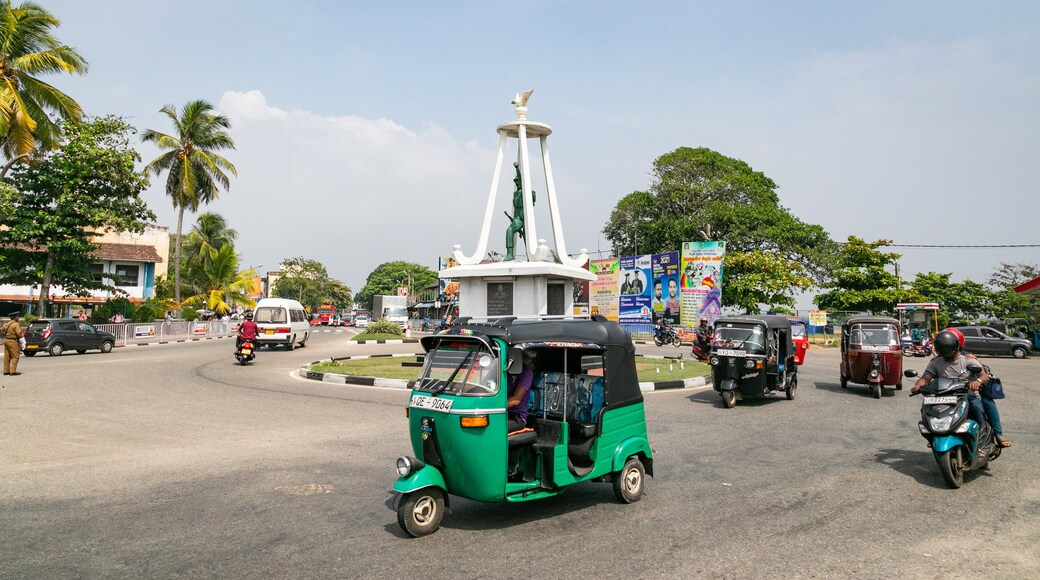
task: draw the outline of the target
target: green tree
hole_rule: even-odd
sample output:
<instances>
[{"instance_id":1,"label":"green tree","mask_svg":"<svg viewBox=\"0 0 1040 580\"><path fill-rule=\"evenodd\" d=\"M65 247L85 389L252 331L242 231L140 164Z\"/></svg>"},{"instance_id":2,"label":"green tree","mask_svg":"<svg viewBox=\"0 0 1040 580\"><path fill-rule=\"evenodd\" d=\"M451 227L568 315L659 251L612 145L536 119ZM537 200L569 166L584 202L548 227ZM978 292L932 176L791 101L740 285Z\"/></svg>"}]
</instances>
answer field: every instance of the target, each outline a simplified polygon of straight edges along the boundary
<instances>
[{"instance_id":1,"label":"green tree","mask_svg":"<svg viewBox=\"0 0 1040 580\"><path fill-rule=\"evenodd\" d=\"M47 112L55 113L63 120L79 121L82 116L82 109L71 97L39 79L39 75L56 73L83 74L88 70L88 63L75 49L63 44L52 34L52 30L60 26L60 21L35 3L26 2L14 7L9 0L6 7L0 8L0 137L4 154L9 161L0 172L1 180L13 164L25 159L37 149L49 150L58 145L60 140L60 125Z\"/></svg>"},{"instance_id":2,"label":"green tree","mask_svg":"<svg viewBox=\"0 0 1040 580\"><path fill-rule=\"evenodd\" d=\"M617 256L675 251L683 242L706 239L726 240L727 252L722 296L724 304L754 311L751 300L762 299L767 307L792 305L795 292L806 288L805 280L820 282L827 274L835 249L826 231L820 226L802 222L781 205L773 181L744 162L708 149L683 147L659 157L654 163L652 184L648 191L636 191L622 198L616 205L603 231ZM790 285L781 290L774 275L781 272L791 275L781 278Z\"/></svg>"},{"instance_id":3,"label":"green tree","mask_svg":"<svg viewBox=\"0 0 1040 580\"><path fill-rule=\"evenodd\" d=\"M192 229L182 241L183 246L182 259L182 286L198 286L205 277L204 273L209 266L209 262L219 249L226 245L232 245L237 237L237 231L228 227L227 221L221 215L210 212L204 212L198 216Z\"/></svg>"},{"instance_id":4,"label":"green tree","mask_svg":"<svg viewBox=\"0 0 1040 580\"><path fill-rule=\"evenodd\" d=\"M133 128L119 117L107 116L90 119L82 123L64 122L64 140L59 149L41 155L28 164L15 166L11 180L15 188L6 187L0 192L0 247L4 248L6 259L0 267L0 283L41 286L37 311L43 313L51 285L60 285L70 292L81 293L93 289L117 289L96 280L90 266L96 261L91 254L98 248L90 241L93 234L106 230L141 232L155 217L139 195L147 186L147 179L134 169L141 156L128 143Z\"/></svg>"},{"instance_id":5,"label":"green tree","mask_svg":"<svg viewBox=\"0 0 1040 580\"><path fill-rule=\"evenodd\" d=\"M1040 296L1020 294L1014 291L1015 287L1040 277L1040 266L1035 264L1013 263L1002 263L991 276L987 284L992 290L991 298L995 314L1000 317L1030 317L1040 320Z\"/></svg>"},{"instance_id":6,"label":"green tree","mask_svg":"<svg viewBox=\"0 0 1040 580\"><path fill-rule=\"evenodd\" d=\"M922 300L939 304L938 318L940 326L944 326L957 319L972 321L995 314L997 309L995 304L994 293L981 284L970 280L958 283L950 281L951 273L926 272L917 274L910 287L920 296Z\"/></svg>"},{"instance_id":7,"label":"green tree","mask_svg":"<svg viewBox=\"0 0 1040 580\"><path fill-rule=\"evenodd\" d=\"M299 257L295 257L283 261L281 265L282 275L276 281L272 292L275 297L295 299L312 311L322 304L332 304L337 310L350 308L352 302L350 289L344 283L329 276L326 268L320 261Z\"/></svg>"},{"instance_id":8,"label":"green tree","mask_svg":"<svg viewBox=\"0 0 1040 580\"><path fill-rule=\"evenodd\" d=\"M890 240L867 242L855 236L849 236L847 243L841 246L837 258L838 268L834 271L832 280L823 286L831 290L816 296L816 303L821 309L840 311L869 312L876 314L893 313L896 303L912 301L921 297L914 291L902 288L896 275L888 271L888 267L894 265L900 254L877 251L877 249L891 244Z\"/></svg>"},{"instance_id":9,"label":"green tree","mask_svg":"<svg viewBox=\"0 0 1040 580\"><path fill-rule=\"evenodd\" d=\"M146 165L145 172L158 175L167 170L166 192L178 212L177 230L175 235L174 282L175 300L180 303L182 228L185 208L196 212L200 206L218 198L220 188L227 190L230 184L227 172L237 176L237 172L233 164L217 152L236 148L233 140L225 130L230 128L230 122L226 116L214 114L212 105L202 100L188 102L179 114L173 105L166 105L159 111L169 117L175 127L175 136L148 129L142 135L143 141L152 143L166 151Z\"/></svg>"},{"instance_id":10,"label":"green tree","mask_svg":"<svg viewBox=\"0 0 1040 580\"><path fill-rule=\"evenodd\" d=\"M238 271L239 259L232 245L226 244L217 249L206 249L208 255L203 267L196 272L198 278L194 282L194 294L184 300L183 305L194 308L204 308L222 314L229 313L233 306L253 307L256 303L248 296L253 287L253 280L258 274L252 269Z\"/></svg>"},{"instance_id":11,"label":"green tree","mask_svg":"<svg viewBox=\"0 0 1040 580\"><path fill-rule=\"evenodd\" d=\"M424 288L436 282L438 278L437 273L424 266L414 263L403 261L394 261L380 264L368 276L365 284L355 296L355 300L361 308L372 308L372 297L376 295L396 295L398 287L407 287L411 289Z\"/></svg>"}]
</instances>

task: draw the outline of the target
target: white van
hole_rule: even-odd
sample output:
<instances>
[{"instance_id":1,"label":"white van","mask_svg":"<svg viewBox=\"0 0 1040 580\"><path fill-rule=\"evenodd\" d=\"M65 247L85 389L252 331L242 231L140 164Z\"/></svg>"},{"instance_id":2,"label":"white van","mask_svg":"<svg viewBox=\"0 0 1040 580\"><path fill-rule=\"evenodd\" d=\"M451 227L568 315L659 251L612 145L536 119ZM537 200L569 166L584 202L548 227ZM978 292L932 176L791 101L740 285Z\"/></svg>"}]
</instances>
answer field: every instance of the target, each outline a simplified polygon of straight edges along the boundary
<instances>
[{"instance_id":1,"label":"white van","mask_svg":"<svg viewBox=\"0 0 1040 580\"><path fill-rule=\"evenodd\" d=\"M303 306L296 300L276 298L266 298L259 300L253 311L255 322L258 328L257 344L272 346L278 344L285 345L288 350L293 350L297 342L302 348L309 337L310 327L307 314Z\"/></svg>"}]
</instances>

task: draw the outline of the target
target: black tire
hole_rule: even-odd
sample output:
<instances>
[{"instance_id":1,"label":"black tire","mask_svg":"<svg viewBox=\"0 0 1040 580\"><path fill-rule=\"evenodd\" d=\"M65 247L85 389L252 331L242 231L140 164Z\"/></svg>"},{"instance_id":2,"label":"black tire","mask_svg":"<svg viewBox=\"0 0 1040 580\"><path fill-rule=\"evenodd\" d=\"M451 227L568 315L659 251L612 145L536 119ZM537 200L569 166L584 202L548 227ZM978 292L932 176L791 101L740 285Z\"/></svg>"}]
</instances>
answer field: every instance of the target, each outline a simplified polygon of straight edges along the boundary
<instances>
[{"instance_id":1,"label":"black tire","mask_svg":"<svg viewBox=\"0 0 1040 580\"><path fill-rule=\"evenodd\" d=\"M961 487L963 483L963 472L959 457L959 454L947 451L940 454L937 458L942 476L945 482L950 488L957 489Z\"/></svg>"},{"instance_id":2,"label":"black tire","mask_svg":"<svg viewBox=\"0 0 1040 580\"><path fill-rule=\"evenodd\" d=\"M786 387L785 391L787 400L794 400L796 396L797 384L797 376L795 375L790 378Z\"/></svg>"},{"instance_id":3,"label":"black tire","mask_svg":"<svg viewBox=\"0 0 1040 580\"><path fill-rule=\"evenodd\" d=\"M27 350L23 351L23 354L28 357L32 357L36 355L38 351L32 351Z\"/></svg>"},{"instance_id":4,"label":"black tire","mask_svg":"<svg viewBox=\"0 0 1040 580\"><path fill-rule=\"evenodd\" d=\"M286 344L286 348L288 351L292 351L295 349L295 345L296 337L297 336L293 335L289 342Z\"/></svg>"},{"instance_id":5,"label":"black tire","mask_svg":"<svg viewBox=\"0 0 1040 580\"><path fill-rule=\"evenodd\" d=\"M840 379L840 384L841 388L848 388L848 378L841 374Z\"/></svg>"},{"instance_id":6,"label":"black tire","mask_svg":"<svg viewBox=\"0 0 1040 580\"><path fill-rule=\"evenodd\" d=\"M682 343L681 339L677 336L675 336L672 341L673 346L677 348L681 347Z\"/></svg>"},{"instance_id":7,"label":"black tire","mask_svg":"<svg viewBox=\"0 0 1040 580\"><path fill-rule=\"evenodd\" d=\"M725 408L733 408L736 403L736 396L734 391L723 391L721 394L722 401Z\"/></svg>"},{"instance_id":8,"label":"black tire","mask_svg":"<svg viewBox=\"0 0 1040 580\"><path fill-rule=\"evenodd\" d=\"M86 353L87 349L76 349L76 351L78 354L82 354Z\"/></svg>"},{"instance_id":9,"label":"black tire","mask_svg":"<svg viewBox=\"0 0 1040 580\"><path fill-rule=\"evenodd\" d=\"M895 385L897 391L899 391L903 389L903 385L902 380Z\"/></svg>"},{"instance_id":10,"label":"black tire","mask_svg":"<svg viewBox=\"0 0 1040 580\"><path fill-rule=\"evenodd\" d=\"M306 343L309 338L309 332L305 333L304 340L300 342L298 346L303 349L306 345Z\"/></svg>"},{"instance_id":11,"label":"black tire","mask_svg":"<svg viewBox=\"0 0 1040 580\"><path fill-rule=\"evenodd\" d=\"M663 346L663 342L660 337L654 337L654 342L657 347Z\"/></svg>"},{"instance_id":12,"label":"black tire","mask_svg":"<svg viewBox=\"0 0 1040 580\"><path fill-rule=\"evenodd\" d=\"M645 470L642 463L639 458L633 456L628 459L621 471L617 472L614 477L613 486L614 492L619 501L626 503L634 503L641 499L645 486Z\"/></svg>"},{"instance_id":13,"label":"black tire","mask_svg":"<svg viewBox=\"0 0 1040 580\"><path fill-rule=\"evenodd\" d=\"M439 526L444 514L444 495L441 489L436 487L428 487L406 494L402 499L397 511L399 525L405 532L414 537L420 537L435 532Z\"/></svg>"},{"instance_id":14,"label":"black tire","mask_svg":"<svg viewBox=\"0 0 1040 580\"><path fill-rule=\"evenodd\" d=\"M1019 346L1012 349L1011 353L1014 358L1020 358L1018 359L1026 358L1028 354L1028 350L1023 347Z\"/></svg>"},{"instance_id":15,"label":"black tire","mask_svg":"<svg viewBox=\"0 0 1040 580\"><path fill-rule=\"evenodd\" d=\"M904 347L903 350L903 355L906 356L915 356L914 348L910 347Z\"/></svg>"},{"instance_id":16,"label":"black tire","mask_svg":"<svg viewBox=\"0 0 1040 580\"><path fill-rule=\"evenodd\" d=\"M242 355L239 359L241 366L246 366L248 363L248 357Z\"/></svg>"},{"instance_id":17,"label":"black tire","mask_svg":"<svg viewBox=\"0 0 1040 580\"><path fill-rule=\"evenodd\" d=\"M114 344L110 341L103 341L100 347L100 351L103 353L109 353L113 350Z\"/></svg>"},{"instance_id":18,"label":"black tire","mask_svg":"<svg viewBox=\"0 0 1040 580\"><path fill-rule=\"evenodd\" d=\"M48 352L52 356L60 356L64 351L64 346L60 343L55 342L50 348Z\"/></svg>"},{"instance_id":19,"label":"black tire","mask_svg":"<svg viewBox=\"0 0 1040 580\"><path fill-rule=\"evenodd\" d=\"M874 398L879 399L882 397L883 391L883 386L879 383L874 383L871 387L871 392Z\"/></svg>"}]
</instances>

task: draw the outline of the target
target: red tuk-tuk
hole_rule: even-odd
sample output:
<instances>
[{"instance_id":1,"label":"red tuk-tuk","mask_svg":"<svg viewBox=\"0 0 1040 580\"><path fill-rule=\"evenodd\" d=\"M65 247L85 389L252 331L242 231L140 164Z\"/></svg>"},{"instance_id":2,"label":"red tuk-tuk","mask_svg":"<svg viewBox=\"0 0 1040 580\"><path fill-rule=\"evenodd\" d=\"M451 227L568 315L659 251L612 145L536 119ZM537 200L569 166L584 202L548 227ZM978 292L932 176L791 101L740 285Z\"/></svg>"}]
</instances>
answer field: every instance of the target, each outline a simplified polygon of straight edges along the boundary
<instances>
[{"instance_id":1,"label":"red tuk-tuk","mask_svg":"<svg viewBox=\"0 0 1040 580\"><path fill-rule=\"evenodd\" d=\"M805 320L798 317L787 317L791 321L792 335L792 340L795 347L794 360L797 365L803 365L809 345L808 328Z\"/></svg>"},{"instance_id":2,"label":"red tuk-tuk","mask_svg":"<svg viewBox=\"0 0 1040 580\"><path fill-rule=\"evenodd\" d=\"M898 320L890 317L866 315L856 315L845 318L841 324L841 348L840 381L842 388L846 388L849 382L867 385L875 398L881 398L885 386L891 386L898 390L902 389L902 353Z\"/></svg>"}]
</instances>

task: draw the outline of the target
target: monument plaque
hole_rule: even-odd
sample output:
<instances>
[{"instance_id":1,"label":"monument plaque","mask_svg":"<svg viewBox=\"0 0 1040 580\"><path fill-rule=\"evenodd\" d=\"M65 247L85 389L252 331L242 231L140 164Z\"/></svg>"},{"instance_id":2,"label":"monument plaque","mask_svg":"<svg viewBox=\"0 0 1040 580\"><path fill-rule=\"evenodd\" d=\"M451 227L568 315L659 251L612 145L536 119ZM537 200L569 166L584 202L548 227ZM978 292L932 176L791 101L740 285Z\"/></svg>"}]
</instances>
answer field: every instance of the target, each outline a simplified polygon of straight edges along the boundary
<instances>
[{"instance_id":1,"label":"monument plaque","mask_svg":"<svg viewBox=\"0 0 1040 580\"><path fill-rule=\"evenodd\" d=\"M513 315L513 284L509 282L489 282L487 285L487 316L491 317L496 316L509 316Z\"/></svg>"}]
</instances>

